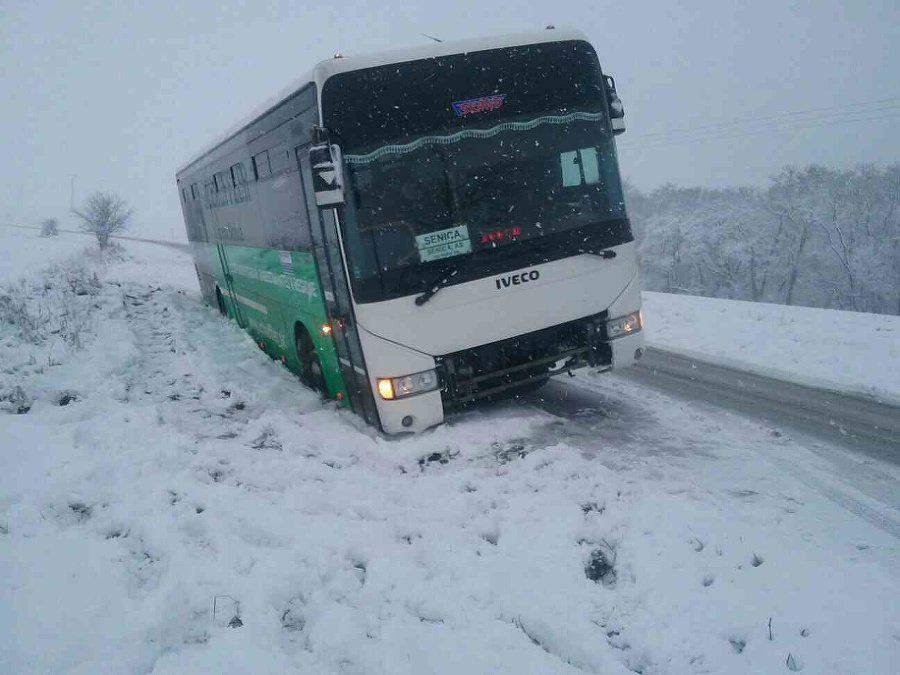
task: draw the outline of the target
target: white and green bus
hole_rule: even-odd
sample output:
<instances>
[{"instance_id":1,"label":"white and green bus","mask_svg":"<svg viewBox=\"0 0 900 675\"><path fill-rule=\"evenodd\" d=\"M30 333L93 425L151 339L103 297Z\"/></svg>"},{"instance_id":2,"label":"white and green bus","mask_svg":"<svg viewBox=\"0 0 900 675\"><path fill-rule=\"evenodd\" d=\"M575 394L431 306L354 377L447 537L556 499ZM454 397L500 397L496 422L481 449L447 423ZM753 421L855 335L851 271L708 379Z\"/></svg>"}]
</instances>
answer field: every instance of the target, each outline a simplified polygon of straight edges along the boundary
<instances>
[{"instance_id":1,"label":"white and green bus","mask_svg":"<svg viewBox=\"0 0 900 675\"><path fill-rule=\"evenodd\" d=\"M262 348L327 396L339 400L386 433L415 432L440 424L449 410L482 399L541 385L551 376L585 366L606 370L631 365L644 351L635 245L624 204L614 136L624 130L624 114L611 77L603 74L594 49L578 30L551 30L327 60L180 168L177 178L187 231L204 297L248 331Z\"/></svg>"}]
</instances>

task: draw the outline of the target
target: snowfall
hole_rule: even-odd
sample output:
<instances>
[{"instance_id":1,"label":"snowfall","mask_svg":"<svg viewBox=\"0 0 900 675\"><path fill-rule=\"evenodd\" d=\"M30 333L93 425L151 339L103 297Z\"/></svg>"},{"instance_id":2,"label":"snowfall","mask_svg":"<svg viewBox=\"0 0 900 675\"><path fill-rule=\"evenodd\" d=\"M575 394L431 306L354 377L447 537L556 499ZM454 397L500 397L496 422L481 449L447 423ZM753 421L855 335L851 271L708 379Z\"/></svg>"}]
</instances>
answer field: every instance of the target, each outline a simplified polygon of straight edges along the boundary
<instances>
[{"instance_id":1,"label":"snowfall","mask_svg":"<svg viewBox=\"0 0 900 675\"><path fill-rule=\"evenodd\" d=\"M127 241L119 255L100 255L78 234L43 240L33 231L0 227L0 673L306 673L321 674L835 673L896 674L900 668L900 466L861 456L795 432L655 391L621 376L584 371L555 385L593 403L562 416L538 396L483 406L416 437L385 438L333 403L322 402L230 322L202 304L190 257L175 248ZM644 299L648 344L782 377L900 401L900 319L646 293Z\"/></svg>"}]
</instances>

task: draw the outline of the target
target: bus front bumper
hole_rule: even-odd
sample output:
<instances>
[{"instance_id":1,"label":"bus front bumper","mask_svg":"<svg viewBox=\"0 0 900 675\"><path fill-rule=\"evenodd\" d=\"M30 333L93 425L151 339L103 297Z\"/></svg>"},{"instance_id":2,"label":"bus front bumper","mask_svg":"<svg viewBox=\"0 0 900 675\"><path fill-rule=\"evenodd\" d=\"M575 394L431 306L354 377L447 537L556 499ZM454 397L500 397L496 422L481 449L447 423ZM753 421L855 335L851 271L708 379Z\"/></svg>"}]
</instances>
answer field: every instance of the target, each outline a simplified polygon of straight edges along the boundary
<instances>
[{"instance_id":1,"label":"bus front bumper","mask_svg":"<svg viewBox=\"0 0 900 675\"><path fill-rule=\"evenodd\" d=\"M610 342L612 356L611 365L612 369L618 369L632 365L642 358L645 352L645 342L643 329L633 334L623 336Z\"/></svg>"},{"instance_id":2,"label":"bus front bumper","mask_svg":"<svg viewBox=\"0 0 900 675\"><path fill-rule=\"evenodd\" d=\"M624 368L633 364L643 356L645 346L643 330L589 346L573 349L571 354L563 353L544 359L506 368L482 371L467 378L460 378L458 372L449 378L447 368L452 362L461 365L461 361L442 358L438 366L441 382L440 389L395 400L383 400L376 393L376 403L383 431L388 434L415 433L443 423L445 411L478 400L514 392L533 383L545 381L551 376L584 367L596 368L601 371Z\"/></svg>"},{"instance_id":3,"label":"bus front bumper","mask_svg":"<svg viewBox=\"0 0 900 675\"><path fill-rule=\"evenodd\" d=\"M442 423L444 419L444 413L440 390L436 390L406 398L394 400L377 400L377 406L383 431L388 434L414 433L422 431Z\"/></svg>"}]
</instances>

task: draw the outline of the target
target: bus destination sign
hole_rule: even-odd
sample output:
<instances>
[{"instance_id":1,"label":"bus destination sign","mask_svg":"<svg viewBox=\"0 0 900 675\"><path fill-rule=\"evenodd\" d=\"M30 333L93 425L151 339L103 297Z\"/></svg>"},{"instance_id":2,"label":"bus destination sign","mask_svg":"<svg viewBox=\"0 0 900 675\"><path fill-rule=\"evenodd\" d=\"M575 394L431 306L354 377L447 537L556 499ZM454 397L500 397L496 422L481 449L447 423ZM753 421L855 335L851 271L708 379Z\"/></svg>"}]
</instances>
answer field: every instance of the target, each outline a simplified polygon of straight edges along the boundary
<instances>
[{"instance_id":1,"label":"bus destination sign","mask_svg":"<svg viewBox=\"0 0 900 675\"><path fill-rule=\"evenodd\" d=\"M463 254L471 252L472 248L467 225L464 224L456 227L416 236L416 244L420 257L421 262L426 262Z\"/></svg>"}]
</instances>

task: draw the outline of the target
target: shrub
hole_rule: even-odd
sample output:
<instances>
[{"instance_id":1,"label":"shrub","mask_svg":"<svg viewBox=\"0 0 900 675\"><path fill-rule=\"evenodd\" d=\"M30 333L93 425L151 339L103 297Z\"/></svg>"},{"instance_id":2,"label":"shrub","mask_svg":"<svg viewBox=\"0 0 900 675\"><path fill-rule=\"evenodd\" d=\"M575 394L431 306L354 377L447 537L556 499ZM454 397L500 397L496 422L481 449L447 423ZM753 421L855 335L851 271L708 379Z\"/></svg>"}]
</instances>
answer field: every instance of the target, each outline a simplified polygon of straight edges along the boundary
<instances>
[{"instance_id":1,"label":"shrub","mask_svg":"<svg viewBox=\"0 0 900 675\"><path fill-rule=\"evenodd\" d=\"M41 237L56 237L59 233L59 224L57 220L53 218L48 218L43 220L41 226Z\"/></svg>"}]
</instances>

